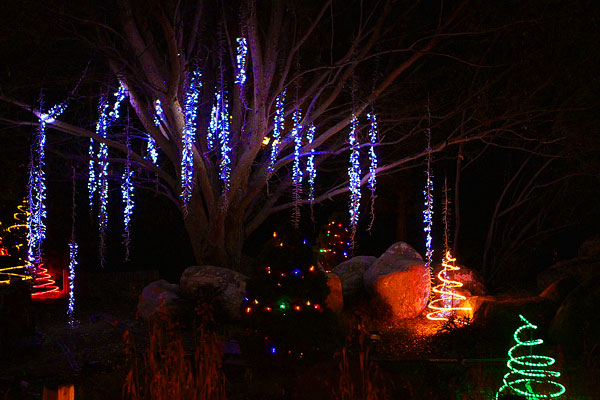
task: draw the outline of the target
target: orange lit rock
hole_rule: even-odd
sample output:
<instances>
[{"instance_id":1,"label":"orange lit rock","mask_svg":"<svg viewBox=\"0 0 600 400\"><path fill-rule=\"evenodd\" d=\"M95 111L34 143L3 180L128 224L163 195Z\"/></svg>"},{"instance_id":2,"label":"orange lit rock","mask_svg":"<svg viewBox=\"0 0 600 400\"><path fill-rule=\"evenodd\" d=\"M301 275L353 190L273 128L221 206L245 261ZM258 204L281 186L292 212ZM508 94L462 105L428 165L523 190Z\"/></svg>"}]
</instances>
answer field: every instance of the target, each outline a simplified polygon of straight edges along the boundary
<instances>
[{"instance_id":1,"label":"orange lit rock","mask_svg":"<svg viewBox=\"0 0 600 400\"><path fill-rule=\"evenodd\" d=\"M389 307L395 318L412 318L420 315L427 305L431 286L430 274L423 261L412 259L405 259L397 257L393 257L387 252L382 256L365 272L364 283L369 293Z\"/></svg>"},{"instance_id":2,"label":"orange lit rock","mask_svg":"<svg viewBox=\"0 0 600 400\"><path fill-rule=\"evenodd\" d=\"M463 285L457 292L467 297L474 296L485 296L488 292L484 282L483 276L477 271L464 266L456 264L456 266L460 268L459 270L452 271L452 280L463 283ZM436 276L443 267L439 265L434 268L434 276Z\"/></svg>"},{"instance_id":3,"label":"orange lit rock","mask_svg":"<svg viewBox=\"0 0 600 400\"><path fill-rule=\"evenodd\" d=\"M340 279L336 274L332 273L327 273L327 285L330 291L325 301L326 307L330 310L334 312L341 312L343 308L343 304L342 283Z\"/></svg>"}]
</instances>

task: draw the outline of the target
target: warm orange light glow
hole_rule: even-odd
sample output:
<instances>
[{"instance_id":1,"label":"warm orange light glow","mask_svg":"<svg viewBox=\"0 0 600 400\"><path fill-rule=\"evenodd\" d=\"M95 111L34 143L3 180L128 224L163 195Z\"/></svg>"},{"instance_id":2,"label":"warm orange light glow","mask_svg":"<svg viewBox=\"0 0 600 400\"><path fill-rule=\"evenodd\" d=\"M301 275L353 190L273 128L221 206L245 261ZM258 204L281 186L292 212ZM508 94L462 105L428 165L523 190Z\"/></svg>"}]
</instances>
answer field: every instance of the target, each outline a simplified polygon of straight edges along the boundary
<instances>
[{"instance_id":1,"label":"warm orange light glow","mask_svg":"<svg viewBox=\"0 0 600 400\"><path fill-rule=\"evenodd\" d=\"M467 299L463 295L456 293L455 289L463 286L463 283L449 279L448 272L461 269L454 265L456 258L453 258L448 250L442 262L443 269L437 275L438 279L442 282L433 288L434 295L437 294L436 298L429 303L428 308L435 310L426 315L429 320L447 320L458 311L469 312L473 311L471 307L458 307L458 304Z\"/></svg>"},{"instance_id":2,"label":"warm orange light glow","mask_svg":"<svg viewBox=\"0 0 600 400\"><path fill-rule=\"evenodd\" d=\"M55 281L52 277L47 268L44 267L44 264L40 264L36 272L36 278L34 279L34 283L32 287L33 291L31 295L32 300L37 300L56 299L62 297L66 294L65 274L61 273L63 280L63 288L62 290L57 286Z\"/></svg>"}]
</instances>

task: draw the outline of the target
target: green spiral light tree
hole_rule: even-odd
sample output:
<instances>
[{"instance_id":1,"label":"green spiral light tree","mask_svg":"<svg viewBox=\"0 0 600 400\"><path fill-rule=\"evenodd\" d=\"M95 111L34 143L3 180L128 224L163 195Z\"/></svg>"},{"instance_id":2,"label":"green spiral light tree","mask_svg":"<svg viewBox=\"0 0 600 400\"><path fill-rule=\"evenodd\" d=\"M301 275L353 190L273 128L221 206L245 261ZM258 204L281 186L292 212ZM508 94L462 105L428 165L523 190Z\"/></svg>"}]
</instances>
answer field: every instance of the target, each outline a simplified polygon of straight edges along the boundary
<instances>
[{"instance_id":1,"label":"green spiral light tree","mask_svg":"<svg viewBox=\"0 0 600 400\"><path fill-rule=\"evenodd\" d=\"M556 399L566 392L565 386L551 379L560 377L560 372L550 370L546 369L555 363L555 359L548 356L532 355L532 347L543 343L542 339L521 340L520 336L523 331L529 329L536 330L537 326L531 323L524 316L518 315L524 324L515 331L514 336L516 344L508 350L509 359L507 363L509 370L503 377L503 384L496 393L496 400L498 400L504 391L508 393L523 396L528 400L543 399Z\"/></svg>"}]
</instances>

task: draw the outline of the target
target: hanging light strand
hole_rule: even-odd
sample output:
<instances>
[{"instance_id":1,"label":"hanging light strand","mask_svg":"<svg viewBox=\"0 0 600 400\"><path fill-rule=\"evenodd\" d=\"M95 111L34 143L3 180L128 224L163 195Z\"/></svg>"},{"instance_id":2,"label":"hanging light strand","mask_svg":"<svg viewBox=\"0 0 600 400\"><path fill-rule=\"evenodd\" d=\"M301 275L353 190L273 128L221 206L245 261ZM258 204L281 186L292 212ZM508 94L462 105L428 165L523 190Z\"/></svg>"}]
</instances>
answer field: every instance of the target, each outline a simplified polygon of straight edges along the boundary
<instances>
[{"instance_id":1,"label":"hanging light strand","mask_svg":"<svg viewBox=\"0 0 600 400\"><path fill-rule=\"evenodd\" d=\"M161 103L160 99L156 99L154 103L155 112L154 117L154 122L155 126L160 127L162 119L163 121L164 119L164 112Z\"/></svg>"},{"instance_id":2,"label":"hanging light strand","mask_svg":"<svg viewBox=\"0 0 600 400\"><path fill-rule=\"evenodd\" d=\"M76 322L74 317L75 301L75 292L74 294L76 269L78 263L77 259L78 253L78 246L76 242L75 231L76 203L76 190L75 169L73 166L73 176L72 207L72 227L71 238L69 244L69 261L68 284L68 294L67 317L68 324L72 327L76 325Z\"/></svg>"},{"instance_id":3,"label":"hanging light strand","mask_svg":"<svg viewBox=\"0 0 600 400\"><path fill-rule=\"evenodd\" d=\"M355 244L355 238L360 211L359 210L361 197L360 182L361 169L359 159L359 144L357 134L358 124L358 120L354 114L352 114L350 125L349 140L349 145L351 150L350 159L350 164L348 168L350 199L349 211L351 231L351 248L353 251Z\"/></svg>"},{"instance_id":4,"label":"hanging light strand","mask_svg":"<svg viewBox=\"0 0 600 400\"><path fill-rule=\"evenodd\" d=\"M181 197L183 201L183 207L185 212L187 212L187 205L191 198L193 187L194 170L193 157L193 148L196 138L196 128L197 105L200 95L200 90L202 86L201 77L201 72L197 70L190 75L188 89L185 98L185 127L182 136L181 176Z\"/></svg>"},{"instance_id":5,"label":"hanging light strand","mask_svg":"<svg viewBox=\"0 0 600 400\"><path fill-rule=\"evenodd\" d=\"M121 191L124 208L123 214L124 222L123 244L125 245L125 261L129 261L130 249L130 230L131 216L133 212L134 204L134 188L132 180L133 172L130 159L130 151L129 134L127 128L126 139L127 152L125 168L122 177Z\"/></svg>"},{"instance_id":6,"label":"hanging light strand","mask_svg":"<svg viewBox=\"0 0 600 400\"><path fill-rule=\"evenodd\" d=\"M107 207L108 199L108 147L106 143L100 142L97 157L98 171L96 175L96 189L99 195L99 208L98 212L99 234L99 252L101 265L104 265L105 238L108 221ZM105 98L101 98L99 108L99 118L96 125L96 134L102 138L106 138L109 125L108 116L108 103Z\"/></svg>"},{"instance_id":7,"label":"hanging light strand","mask_svg":"<svg viewBox=\"0 0 600 400\"><path fill-rule=\"evenodd\" d=\"M375 147L378 142L378 129L377 116L373 113L368 113L367 117L370 123L369 136L369 158L370 162L369 171L369 188L371 193L370 222L367 231L371 232L375 217L375 208L376 188L377 180L376 173L378 165L378 159L375 151Z\"/></svg>"},{"instance_id":8,"label":"hanging light strand","mask_svg":"<svg viewBox=\"0 0 600 400\"><path fill-rule=\"evenodd\" d=\"M298 227L300 216L300 203L301 199L303 175L301 170L300 157L300 149L302 145L302 126L300 125L301 119L301 110L298 109L293 113L292 118L294 123L291 135L295 144L294 151L293 175L292 179L294 190L294 205L293 220L295 227Z\"/></svg>"},{"instance_id":9,"label":"hanging light strand","mask_svg":"<svg viewBox=\"0 0 600 400\"><path fill-rule=\"evenodd\" d=\"M240 37L236 39L238 45L237 48L237 54L236 58L237 64L237 72L236 76L235 83L240 85L240 92L243 93L243 89L247 78L246 75L246 69L247 45L247 41L245 37Z\"/></svg>"},{"instance_id":10,"label":"hanging light strand","mask_svg":"<svg viewBox=\"0 0 600 400\"><path fill-rule=\"evenodd\" d=\"M284 108L285 104L286 90L284 89L276 98L276 105L271 146L270 162L267 171L267 176L269 176L273 173L278 151L281 138L281 133L283 129L284 124L285 114Z\"/></svg>"},{"instance_id":11,"label":"hanging light strand","mask_svg":"<svg viewBox=\"0 0 600 400\"><path fill-rule=\"evenodd\" d=\"M45 162L46 128L48 124L55 122L58 117L66 110L66 104L62 103L54 106L46 113L40 112L37 134L33 146L29 173L28 186L28 197L29 207L27 219L27 223L29 228L28 235L28 261L36 267L40 265L42 256L42 245L46 235L46 227L45 223L46 215L46 207L45 203L46 197L45 170L44 172Z\"/></svg>"},{"instance_id":12,"label":"hanging light strand","mask_svg":"<svg viewBox=\"0 0 600 400\"><path fill-rule=\"evenodd\" d=\"M431 170L432 153L431 152L431 132L430 123L426 130L427 144L426 153L427 151L427 159L426 182L424 192L425 203L424 201L425 208L423 212L424 231L426 235L426 241L425 245L426 249L426 265L430 272L432 283L433 281L433 272L432 259L433 255L432 242L433 206L433 176ZM428 105L428 116L430 122L431 116L430 118L429 103Z\"/></svg>"},{"instance_id":13,"label":"hanging light strand","mask_svg":"<svg viewBox=\"0 0 600 400\"><path fill-rule=\"evenodd\" d=\"M317 172L316 171L314 159L315 157L315 152L314 148L312 148L307 159L307 164L306 168L308 176L309 189L308 200L310 204L311 208L311 217L313 214L312 208L315 200L314 193L314 184ZM307 137L308 145L310 146L314 139L316 129L314 124L310 124L307 133Z\"/></svg>"},{"instance_id":14,"label":"hanging light strand","mask_svg":"<svg viewBox=\"0 0 600 400\"><path fill-rule=\"evenodd\" d=\"M227 93L221 86L220 99L220 112L218 128L218 137L220 148L221 156L219 165L220 169L220 177L223 183L223 189L222 191L224 194L228 192L230 187L231 161L230 132L230 122L229 107L227 97Z\"/></svg>"}]
</instances>

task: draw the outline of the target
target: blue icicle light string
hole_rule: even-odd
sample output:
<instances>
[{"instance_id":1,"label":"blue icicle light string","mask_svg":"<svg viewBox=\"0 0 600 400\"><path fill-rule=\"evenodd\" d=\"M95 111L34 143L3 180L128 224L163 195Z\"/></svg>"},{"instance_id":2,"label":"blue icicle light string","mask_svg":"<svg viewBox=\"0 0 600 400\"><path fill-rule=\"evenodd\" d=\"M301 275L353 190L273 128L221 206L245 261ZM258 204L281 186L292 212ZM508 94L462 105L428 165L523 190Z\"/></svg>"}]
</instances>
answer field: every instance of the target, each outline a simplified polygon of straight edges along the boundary
<instances>
[{"instance_id":1,"label":"blue icicle light string","mask_svg":"<svg viewBox=\"0 0 600 400\"><path fill-rule=\"evenodd\" d=\"M426 235L426 240L425 244L426 250L426 265L429 269L433 281L433 273L432 258L433 256L432 241L433 209L433 176L431 170L431 131L428 127L426 131L427 137L427 159L426 182L425 188L423 193L425 199L424 204L425 208L423 212L424 231Z\"/></svg>"},{"instance_id":2,"label":"blue icicle light string","mask_svg":"<svg viewBox=\"0 0 600 400\"><path fill-rule=\"evenodd\" d=\"M160 127L161 122L164 118L164 111L163 111L160 99L156 99L154 103L155 112L154 117L154 122L155 126Z\"/></svg>"},{"instance_id":3,"label":"blue icicle light string","mask_svg":"<svg viewBox=\"0 0 600 400\"><path fill-rule=\"evenodd\" d=\"M270 160L267 172L268 177L273 173L274 167L275 162L277 157L279 146L281 139L281 134L284 125L285 113L284 109L285 105L286 90L283 90L276 98L276 107L274 121L272 138L271 143L271 149Z\"/></svg>"},{"instance_id":4,"label":"blue icicle light string","mask_svg":"<svg viewBox=\"0 0 600 400\"><path fill-rule=\"evenodd\" d=\"M370 174L369 179L369 187L371 194L371 206L370 210L371 218L369 226L367 230L371 231L374 222L375 214L374 210L376 194L376 182L377 184L376 172L378 165L378 159L375 151L375 147L378 142L378 129L377 116L373 113L368 113L367 117L370 123L369 136L369 158L370 162L369 171Z\"/></svg>"},{"instance_id":5,"label":"blue icicle light string","mask_svg":"<svg viewBox=\"0 0 600 400\"><path fill-rule=\"evenodd\" d=\"M68 324L73 327L76 323L74 318L75 298L75 280L76 268L78 264L77 257L78 259L78 246L75 240L75 237L73 236L69 244L69 252L70 256L69 269L68 281L69 289L68 306L67 310Z\"/></svg>"},{"instance_id":6,"label":"blue icicle light string","mask_svg":"<svg viewBox=\"0 0 600 400\"><path fill-rule=\"evenodd\" d=\"M187 205L191 198L193 187L194 170L193 157L193 148L196 138L196 128L197 105L200 95L200 90L202 86L201 77L201 72L197 70L190 75L188 89L185 98L185 127L182 136L181 174L181 197L183 201L183 208L187 211Z\"/></svg>"},{"instance_id":7,"label":"blue icicle light string","mask_svg":"<svg viewBox=\"0 0 600 400\"><path fill-rule=\"evenodd\" d=\"M227 98L227 92L221 89L218 101L220 104L218 129L217 132L221 155L219 166L220 172L220 177L223 183L223 193L227 193L230 187L231 161L230 132L230 123L229 106Z\"/></svg>"},{"instance_id":8,"label":"blue icicle light string","mask_svg":"<svg viewBox=\"0 0 600 400\"><path fill-rule=\"evenodd\" d=\"M36 138L33 145L28 182L28 192L29 214L27 217L28 229L28 261L32 264L36 266L41 262L43 241L46 236L46 227L45 223L46 215L46 202L45 162L46 129L47 125L52 123L66 110L66 104L62 103L54 106L46 113L41 112L40 115Z\"/></svg>"},{"instance_id":9,"label":"blue icicle light string","mask_svg":"<svg viewBox=\"0 0 600 400\"><path fill-rule=\"evenodd\" d=\"M359 157L359 144L357 135L358 123L357 117L353 114L351 118L349 136L348 138L351 151L350 158L350 164L348 168L350 197L350 202L349 211L351 231L351 248L354 249L356 231L360 212L359 210L361 197L360 180L361 171Z\"/></svg>"},{"instance_id":10,"label":"blue icicle light string","mask_svg":"<svg viewBox=\"0 0 600 400\"><path fill-rule=\"evenodd\" d=\"M317 173L314 162L315 152L314 148L312 148L309 155L307 159L307 164L306 168L308 176L309 188L308 200L312 206L315 200L314 195L314 183ZM307 138L309 147L313 142L316 129L315 125L310 123L307 133Z\"/></svg>"},{"instance_id":11,"label":"blue icicle light string","mask_svg":"<svg viewBox=\"0 0 600 400\"><path fill-rule=\"evenodd\" d=\"M158 148L156 143L153 137L148 134L147 133L146 152L145 159L146 159L150 160L153 165L157 166L158 164Z\"/></svg>"},{"instance_id":12,"label":"blue icicle light string","mask_svg":"<svg viewBox=\"0 0 600 400\"><path fill-rule=\"evenodd\" d=\"M247 46L247 41L245 37L240 37L236 39L238 45L237 48L237 54L236 58L237 66L237 72L236 76L235 83L240 85L240 91L243 92L244 85L247 79L246 74L246 68Z\"/></svg>"},{"instance_id":13,"label":"blue icicle light string","mask_svg":"<svg viewBox=\"0 0 600 400\"><path fill-rule=\"evenodd\" d=\"M128 152L124 171L122 177L121 191L124 208L123 214L124 222L124 231L123 238L126 251L125 256L125 261L129 261L130 239L130 230L131 216L133 212L134 204L134 186L132 180L133 170L131 169L131 165L129 153L129 141L127 147Z\"/></svg>"},{"instance_id":14,"label":"blue icicle light string","mask_svg":"<svg viewBox=\"0 0 600 400\"><path fill-rule=\"evenodd\" d=\"M294 212L293 217L294 225L298 227L300 215L300 206L302 187L303 174L301 169L300 156L300 149L302 145L302 127L300 123L301 121L301 111L299 109L293 112L292 119L294 123L291 134L294 141L294 153L293 174L292 179L294 191Z\"/></svg>"}]
</instances>

